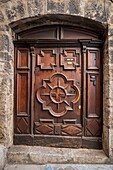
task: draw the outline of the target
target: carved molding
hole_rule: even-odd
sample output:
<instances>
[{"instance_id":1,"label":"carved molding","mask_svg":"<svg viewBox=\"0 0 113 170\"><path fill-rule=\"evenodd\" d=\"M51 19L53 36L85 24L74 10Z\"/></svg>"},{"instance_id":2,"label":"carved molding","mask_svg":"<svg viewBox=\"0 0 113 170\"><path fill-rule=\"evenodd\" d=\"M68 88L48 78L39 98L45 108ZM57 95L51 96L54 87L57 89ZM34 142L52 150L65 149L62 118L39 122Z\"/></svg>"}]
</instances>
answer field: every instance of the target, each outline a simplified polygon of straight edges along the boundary
<instances>
[{"instance_id":1,"label":"carved molding","mask_svg":"<svg viewBox=\"0 0 113 170\"><path fill-rule=\"evenodd\" d=\"M55 123L57 124L43 123L35 122L34 125L35 129L34 127L34 132L35 134L39 134L54 135L60 135L69 136L67 135L72 136L81 136L82 134L82 128L81 124L67 124L63 125L65 124L61 124Z\"/></svg>"}]
</instances>

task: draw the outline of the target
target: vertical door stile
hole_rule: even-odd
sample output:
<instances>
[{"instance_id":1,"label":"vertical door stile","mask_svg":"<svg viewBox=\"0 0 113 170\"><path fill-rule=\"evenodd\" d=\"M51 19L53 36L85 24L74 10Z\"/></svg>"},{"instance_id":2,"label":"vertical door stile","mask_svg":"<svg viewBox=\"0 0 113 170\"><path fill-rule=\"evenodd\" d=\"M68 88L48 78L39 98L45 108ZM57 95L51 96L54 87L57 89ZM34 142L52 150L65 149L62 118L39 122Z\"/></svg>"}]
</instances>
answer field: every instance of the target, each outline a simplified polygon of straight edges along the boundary
<instances>
[{"instance_id":1,"label":"vertical door stile","mask_svg":"<svg viewBox=\"0 0 113 170\"><path fill-rule=\"evenodd\" d=\"M18 103L17 98L17 75L16 77L17 73L17 57L18 53L17 55L18 51L16 46L15 51L14 64L15 62L14 69L14 79L15 77L14 87L15 91L14 96L15 100L14 101L14 123L13 121L14 127L14 133L18 132L17 131L16 128L17 130L17 108L18 110L17 106L18 108L17 101Z\"/></svg>"},{"instance_id":2,"label":"vertical door stile","mask_svg":"<svg viewBox=\"0 0 113 170\"><path fill-rule=\"evenodd\" d=\"M86 88L86 49L87 49L86 45L83 45L82 48L82 67L83 71L82 76L83 74L82 84L82 88L83 86L82 91L83 96L82 101L82 109L83 107L82 112L82 118L83 132L83 137L85 133L85 124L86 110L86 95L87 97Z\"/></svg>"},{"instance_id":3,"label":"vertical door stile","mask_svg":"<svg viewBox=\"0 0 113 170\"><path fill-rule=\"evenodd\" d=\"M31 134L33 134L33 130L34 122L33 123L34 119L34 96L35 98L34 94L35 96L34 91L34 87L35 83L34 85L35 81L34 82L35 74L35 63L36 59L35 48L33 47L30 48L31 52L31 56L30 54L31 60Z\"/></svg>"}]
</instances>

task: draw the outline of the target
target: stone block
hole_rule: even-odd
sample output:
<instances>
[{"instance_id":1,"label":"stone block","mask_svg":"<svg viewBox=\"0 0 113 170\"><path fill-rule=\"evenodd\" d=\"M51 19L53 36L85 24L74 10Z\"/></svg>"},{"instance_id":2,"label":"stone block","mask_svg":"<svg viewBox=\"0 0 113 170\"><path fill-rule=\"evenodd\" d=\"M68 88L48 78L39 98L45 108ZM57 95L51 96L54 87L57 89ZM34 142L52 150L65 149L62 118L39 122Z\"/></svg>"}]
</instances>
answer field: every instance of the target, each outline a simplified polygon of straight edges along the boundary
<instances>
[{"instance_id":1,"label":"stone block","mask_svg":"<svg viewBox=\"0 0 113 170\"><path fill-rule=\"evenodd\" d=\"M113 105L112 107L108 106L106 106L105 108L104 106L103 115L103 123L105 126L111 128L109 129L113 129Z\"/></svg>"},{"instance_id":2,"label":"stone block","mask_svg":"<svg viewBox=\"0 0 113 170\"><path fill-rule=\"evenodd\" d=\"M107 156L108 155L109 157L109 128L104 125L103 126L103 132L102 137L103 149Z\"/></svg>"},{"instance_id":3,"label":"stone block","mask_svg":"<svg viewBox=\"0 0 113 170\"><path fill-rule=\"evenodd\" d=\"M109 46L112 47L113 47L113 40L109 40Z\"/></svg>"},{"instance_id":4,"label":"stone block","mask_svg":"<svg viewBox=\"0 0 113 170\"><path fill-rule=\"evenodd\" d=\"M12 80L10 76L6 76L5 74L1 76L0 77L0 143L9 146L12 144L13 136L13 89L12 91L13 87L13 83Z\"/></svg>"},{"instance_id":5,"label":"stone block","mask_svg":"<svg viewBox=\"0 0 113 170\"><path fill-rule=\"evenodd\" d=\"M110 18L110 23L113 24L113 14Z\"/></svg>"},{"instance_id":6,"label":"stone block","mask_svg":"<svg viewBox=\"0 0 113 170\"><path fill-rule=\"evenodd\" d=\"M96 164L92 165L93 164L78 164L80 165L76 164L59 164L43 165L28 165L22 164L24 165L20 165L16 164L18 165L7 165L4 170L32 170L32 169L34 170L113 170L113 165L107 164L108 165L104 164L105 165L101 164L103 165ZM51 167L48 169L47 168L47 167Z\"/></svg>"},{"instance_id":7,"label":"stone block","mask_svg":"<svg viewBox=\"0 0 113 170\"><path fill-rule=\"evenodd\" d=\"M70 0L68 4L67 3L68 7L68 10L70 14L79 14L80 12L80 0Z\"/></svg>"},{"instance_id":8,"label":"stone block","mask_svg":"<svg viewBox=\"0 0 113 170\"><path fill-rule=\"evenodd\" d=\"M2 170L5 164L6 160L6 151L7 151L5 147L1 145L0 146L0 170Z\"/></svg>"},{"instance_id":9,"label":"stone block","mask_svg":"<svg viewBox=\"0 0 113 170\"><path fill-rule=\"evenodd\" d=\"M113 158L113 127L109 129L109 155L112 159ZM113 120L112 118L112 122L113 124Z\"/></svg>"},{"instance_id":10,"label":"stone block","mask_svg":"<svg viewBox=\"0 0 113 170\"><path fill-rule=\"evenodd\" d=\"M12 1L10 0L0 0L0 3L7 3L8 1Z\"/></svg>"},{"instance_id":11,"label":"stone block","mask_svg":"<svg viewBox=\"0 0 113 170\"><path fill-rule=\"evenodd\" d=\"M61 148L45 147L31 146L13 146L9 149L8 154L8 163L13 164L34 164L39 164L37 165L44 164L60 164L64 163L67 164L72 163L76 164L83 163L106 163L108 162L108 158L107 157L102 150L83 149L79 149Z\"/></svg>"},{"instance_id":12,"label":"stone block","mask_svg":"<svg viewBox=\"0 0 113 170\"><path fill-rule=\"evenodd\" d=\"M12 145L13 143L13 116L7 116L3 117L5 116L0 116L0 144L4 145L8 147Z\"/></svg>"},{"instance_id":13,"label":"stone block","mask_svg":"<svg viewBox=\"0 0 113 170\"><path fill-rule=\"evenodd\" d=\"M6 136L7 132L6 131L6 125L7 127L6 123L6 119L5 116L0 116L0 144L5 144L6 142Z\"/></svg>"},{"instance_id":14,"label":"stone block","mask_svg":"<svg viewBox=\"0 0 113 170\"><path fill-rule=\"evenodd\" d=\"M15 7L17 12L20 17L23 17L25 13L25 11L23 3L21 0L18 0L17 2L17 6Z\"/></svg>"},{"instance_id":15,"label":"stone block","mask_svg":"<svg viewBox=\"0 0 113 170\"><path fill-rule=\"evenodd\" d=\"M3 22L4 20L4 16L1 10L0 13L0 22Z\"/></svg>"},{"instance_id":16,"label":"stone block","mask_svg":"<svg viewBox=\"0 0 113 170\"><path fill-rule=\"evenodd\" d=\"M9 39L7 35L3 34L4 35L0 35L0 51L5 51L3 50L9 51Z\"/></svg>"},{"instance_id":17,"label":"stone block","mask_svg":"<svg viewBox=\"0 0 113 170\"><path fill-rule=\"evenodd\" d=\"M103 109L103 124L108 127L109 125L109 119L110 111L110 107L106 105Z\"/></svg>"},{"instance_id":18,"label":"stone block","mask_svg":"<svg viewBox=\"0 0 113 170\"><path fill-rule=\"evenodd\" d=\"M107 15L109 11L108 12L109 9L107 5L106 4L106 9L105 11L104 2L101 0L96 1L98 0L95 1L91 0L87 0L85 4L85 10L84 8L85 15L83 16L93 19L95 19L101 22L106 22L108 16Z\"/></svg>"},{"instance_id":19,"label":"stone block","mask_svg":"<svg viewBox=\"0 0 113 170\"><path fill-rule=\"evenodd\" d=\"M109 52L110 56L109 54L110 62L112 65L113 63L113 49L109 49Z\"/></svg>"},{"instance_id":20,"label":"stone block","mask_svg":"<svg viewBox=\"0 0 113 170\"><path fill-rule=\"evenodd\" d=\"M37 165L20 165L16 164L18 165L14 164L16 165L6 165L5 169L3 170L43 170L45 169L40 169L40 164L39 166Z\"/></svg>"},{"instance_id":21,"label":"stone block","mask_svg":"<svg viewBox=\"0 0 113 170\"><path fill-rule=\"evenodd\" d=\"M47 12L50 13L64 13L64 5L65 5L64 1L65 0L61 1L56 0L58 1L54 0L47 0Z\"/></svg>"},{"instance_id":22,"label":"stone block","mask_svg":"<svg viewBox=\"0 0 113 170\"><path fill-rule=\"evenodd\" d=\"M5 31L3 32L8 31L9 31L9 26L7 25L0 25L0 31Z\"/></svg>"},{"instance_id":23,"label":"stone block","mask_svg":"<svg viewBox=\"0 0 113 170\"><path fill-rule=\"evenodd\" d=\"M41 1L43 0L37 0L39 1L35 0L27 0L27 6L28 10L27 8L28 12L28 13L30 17L33 16L34 16L44 13L43 9L43 5L47 5L46 4L45 0ZM45 9L46 9L46 8L45 7Z\"/></svg>"},{"instance_id":24,"label":"stone block","mask_svg":"<svg viewBox=\"0 0 113 170\"><path fill-rule=\"evenodd\" d=\"M109 80L109 76L108 71L109 73L109 68L108 64L104 64L103 69L103 78L104 82Z\"/></svg>"},{"instance_id":25,"label":"stone block","mask_svg":"<svg viewBox=\"0 0 113 170\"><path fill-rule=\"evenodd\" d=\"M10 55L9 56L8 52L0 52L0 61L4 62L8 62L12 59Z\"/></svg>"},{"instance_id":26,"label":"stone block","mask_svg":"<svg viewBox=\"0 0 113 170\"><path fill-rule=\"evenodd\" d=\"M109 27L108 31L108 35L111 36L113 35L113 28L111 28Z\"/></svg>"},{"instance_id":27,"label":"stone block","mask_svg":"<svg viewBox=\"0 0 113 170\"><path fill-rule=\"evenodd\" d=\"M11 22L18 18L19 17L20 18L24 16L25 12L25 10L23 2L21 0L17 0L17 1L14 2L16 3L10 3L8 2L5 8L5 12L7 17L10 22Z\"/></svg>"}]
</instances>

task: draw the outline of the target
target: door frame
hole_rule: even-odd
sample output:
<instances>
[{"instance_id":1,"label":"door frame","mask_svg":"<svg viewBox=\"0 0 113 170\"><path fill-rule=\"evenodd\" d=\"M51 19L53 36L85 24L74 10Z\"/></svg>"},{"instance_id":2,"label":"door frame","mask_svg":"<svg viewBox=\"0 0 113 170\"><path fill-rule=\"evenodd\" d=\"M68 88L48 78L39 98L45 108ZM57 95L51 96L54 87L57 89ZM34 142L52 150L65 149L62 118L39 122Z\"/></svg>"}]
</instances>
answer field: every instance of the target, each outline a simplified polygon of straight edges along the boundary
<instances>
[{"instance_id":1,"label":"door frame","mask_svg":"<svg viewBox=\"0 0 113 170\"><path fill-rule=\"evenodd\" d=\"M29 47L30 49L30 56L32 56L32 68L34 68L34 62L35 52L34 50L37 46L38 48L45 47L60 47L61 45L64 47L73 47L77 46L82 48L82 54L85 55L86 55L86 51L87 47L97 47L97 48L102 46L102 41L100 40L84 40L80 39L82 40L71 40L71 41L67 43L68 40L63 40L59 41L55 40L38 40L38 43L37 40L20 40L14 41L15 46L16 48L25 47ZM24 135L26 136L15 134L14 137L14 144L21 144L40 145L44 145L46 142L46 146L53 146L57 147L57 143L53 144L54 143L51 143L52 138L50 136L49 138L44 136L38 136L38 137L33 135L33 131L32 129L31 131L31 135ZM99 138L94 141L97 142L97 145L93 147L92 148L92 143L94 142L93 138L90 137L90 142L88 142L88 138L82 137L82 141L80 137L74 137L68 138L67 136L66 140L67 140L65 143L63 139L60 140L61 144L63 140L63 143L64 147L77 147L77 148L82 146L87 147L87 142L89 146L89 148L100 149L102 148L102 140L103 139ZM33 102L31 105L31 113L33 110ZM30 91L33 91L33 82L34 80L32 79L32 90ZM32 93L31 99L35 98L34 97L34 95ZM31 121L31 128L33 129L33 124ZM59 137L54 137L57 142L58 138ZM32 74L34 74L34 69L32 69ZM72 144L71 146L70 144L70 139ZM42 144L42 140L44 141L43 144ZM31 77L33 78L34 76ZM61 146L62 148L62 143ZM49 142L50 140L50 144ZM59 145L58 146L59 148Z\"/></svg>"}]
</instances>

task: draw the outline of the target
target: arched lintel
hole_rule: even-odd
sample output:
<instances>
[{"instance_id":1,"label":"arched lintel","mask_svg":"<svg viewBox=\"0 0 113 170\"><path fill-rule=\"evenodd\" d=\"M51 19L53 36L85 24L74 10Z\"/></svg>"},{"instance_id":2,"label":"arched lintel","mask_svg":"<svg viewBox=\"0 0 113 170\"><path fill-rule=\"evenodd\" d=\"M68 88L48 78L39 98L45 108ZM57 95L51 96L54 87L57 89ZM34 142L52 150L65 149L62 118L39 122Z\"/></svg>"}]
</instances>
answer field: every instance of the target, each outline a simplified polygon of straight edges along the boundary
<instances>
[{"instance_id":1,"label":"arched lintel","mask_svg":"<svg viewBox=\"0 0 113 170\"><path fill-rule=\"evenodd\" d=\"M18 20L12 23L10 23L10 26L12 29L17 35L23 32L29 31L29 30L43 26L54 25L65 25L77 27L84 29L88 29L87 30L92 32L102 39L103 38L106 27L106 26L99 22L91 19L80 16L69 15L57 14L48 14L46 15L41 15L34 17L25 18L20 20Z\"/></svg>"}]
</instances>

